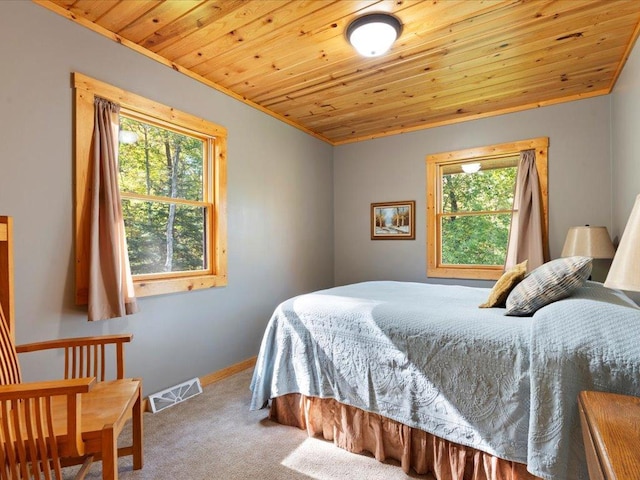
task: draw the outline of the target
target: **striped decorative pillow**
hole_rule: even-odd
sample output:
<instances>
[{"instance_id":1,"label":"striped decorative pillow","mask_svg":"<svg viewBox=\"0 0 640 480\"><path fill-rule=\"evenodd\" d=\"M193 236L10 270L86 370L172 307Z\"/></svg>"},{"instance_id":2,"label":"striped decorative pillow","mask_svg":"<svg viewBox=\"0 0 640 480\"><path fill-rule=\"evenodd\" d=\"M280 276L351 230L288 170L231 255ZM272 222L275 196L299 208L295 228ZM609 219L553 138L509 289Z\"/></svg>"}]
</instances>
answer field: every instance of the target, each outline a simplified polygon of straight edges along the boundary
<instances>
[{"instance_id":1,"label":"striped decorative pillow","mask_svg":"<svg viewBox=\"0 0 640 480\"><path fill-rule=\"evenodd\" d=\"M535 269L520 282L511 292L506 301L506 315L521 316L531 315L540 308L548 304L569 296L573 291L583 285L591 272L592 266L592 261L591 257L574 256L554 260L546 263Z\"/></svg>"}]
</instances>

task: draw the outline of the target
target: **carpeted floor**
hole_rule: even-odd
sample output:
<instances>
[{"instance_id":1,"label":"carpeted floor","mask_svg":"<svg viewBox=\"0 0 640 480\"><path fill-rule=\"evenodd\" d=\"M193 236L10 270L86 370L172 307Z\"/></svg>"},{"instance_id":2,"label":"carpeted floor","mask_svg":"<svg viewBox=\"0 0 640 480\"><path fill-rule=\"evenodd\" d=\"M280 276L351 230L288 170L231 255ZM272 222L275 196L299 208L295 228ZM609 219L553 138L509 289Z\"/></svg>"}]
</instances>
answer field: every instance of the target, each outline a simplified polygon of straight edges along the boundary
<instances>
[{"instance_id":1,"label":"carpeted floor","mask_svg":"<svg viewBox=\"0 0 640 480\"><path fill-rule=\"evenodd\" d=\"M351 454L334 446L331 442L307 437L306 432L267 420L267 410L249 412L250 393L249 388L252 370L249 369L205 388L204 393L155 414L145 413L144 420L145 436L145 464L143 470L133 471L128 457L119 460L119 478L123 480L170 480L249 479L272 480L278 479L355 480L390 480L414 478L432 480L432 476L406 475L396 463L381 463L369 456ZM93 464L87 478L101 479L101 462ZM77 467L65 470L65 480L72 479ZM120 440L128 440L129 428L125 428Z\"/></svg>"}]
</instances>

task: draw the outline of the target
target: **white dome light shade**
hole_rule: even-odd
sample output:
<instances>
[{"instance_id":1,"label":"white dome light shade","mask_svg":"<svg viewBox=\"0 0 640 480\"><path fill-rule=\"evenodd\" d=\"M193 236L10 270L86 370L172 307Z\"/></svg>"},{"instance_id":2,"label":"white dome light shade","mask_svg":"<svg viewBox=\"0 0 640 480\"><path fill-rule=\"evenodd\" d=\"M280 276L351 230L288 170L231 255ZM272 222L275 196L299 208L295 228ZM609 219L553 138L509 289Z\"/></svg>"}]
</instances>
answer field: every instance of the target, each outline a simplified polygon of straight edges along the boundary
<instances>
[{"instance_id":1,"label":"white dome light shade","mask_svg":"<svg viewBox=\"0 0 640 480\"><path fill-rule=\"evenodd\" d=\"M402 28L400 21L394 16L387 14L368 14L354 20L347 28L347 39L362 56L371 57L379 56L387 52L395 41L400 35Z\"/></svg>"},{"instance_id":2,"label":"white dome light shade","mask_svg":"<svg viewBox=\"0 0 640 480\"><path fill-rule=\"evenodd\" d=\"M479 171L481 167L480 163L469 163L465 164L461 164L463 165L461 167L464 172L469 174L471 173L475 173Z\"/></svg>"},{"instance_id":3,"label":"white dome light shade","mask_svg":"<svg viewBox=\"0 0 640 480\"><path fill-rule=\"evenodd\" d=\"M126 130L120 130L119 133L119 142L123 144L133 144L137 142L138 140L138 136L135 132Z\"/></svg>"}]
</instances>

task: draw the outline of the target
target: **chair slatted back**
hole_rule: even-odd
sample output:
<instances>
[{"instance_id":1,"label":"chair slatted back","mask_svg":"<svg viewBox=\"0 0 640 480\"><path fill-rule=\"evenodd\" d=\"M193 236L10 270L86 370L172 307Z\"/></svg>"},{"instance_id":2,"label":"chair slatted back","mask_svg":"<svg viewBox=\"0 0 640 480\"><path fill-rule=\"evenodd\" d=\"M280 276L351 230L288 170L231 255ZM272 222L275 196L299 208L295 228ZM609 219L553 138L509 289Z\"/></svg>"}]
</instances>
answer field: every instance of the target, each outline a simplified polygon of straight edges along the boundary
<instances>
[{"instance_id":1,"label":"chair slatted back","mask_svg":"<svg viewBox=\"0 0 640 480\"><path fill-rule=\"evenodd\" d=\"M0 306L4 311L5 321L10 332L15 336L14 327L14 294L13 273L14 269L13 264L13 224L12 217L6 216L0 216Z\"/></svg>"},{"instance_id":2,"label":"chair slatted back","mask_svg":"<svg viewBox=\"0 0 640 480\"><path fill-rule=\"evenodd\" d=\"M95 377L97 382L106 381L106 349L104 344L101 345L95 344L93 345L69 346L64 349L65 355L65 379L81 378L86 377Z\"/></svg>"},{"instance_id":3,"label":"chair slatted back","mask_svg":"<svg viewBox=\"0 0 640 480\"><path fill-rule=\"evenodd\" d=\"M21 374L16 351L12 336L9 331L3 310L0 304L0 385L4 385L17 384L21 383Z\"/></svg>"},{"instance_id":4,"label":"chair slatted back","mask_svg":"<svg viewBox=\"0 0 640 480\"><path fill-rule=\"evenodd\" d=\"M55 434L53 428L51 396L18 399L10 399L0 400L0 442L2 446L0 450L0 480L41 480L62 479L60 460Z\"/></svg>"}]
</instances>

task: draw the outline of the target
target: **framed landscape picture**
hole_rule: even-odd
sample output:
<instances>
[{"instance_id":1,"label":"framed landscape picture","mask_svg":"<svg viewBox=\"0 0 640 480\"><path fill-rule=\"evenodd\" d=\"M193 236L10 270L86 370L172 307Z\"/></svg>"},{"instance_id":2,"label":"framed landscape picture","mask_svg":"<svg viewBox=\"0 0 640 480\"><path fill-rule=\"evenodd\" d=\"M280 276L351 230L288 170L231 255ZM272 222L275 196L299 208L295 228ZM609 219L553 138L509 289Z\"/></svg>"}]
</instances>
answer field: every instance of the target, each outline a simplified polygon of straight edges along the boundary
<instances>
[{"instance_id":1,"label":"framed landscape picture","mask_svg":"<svg viewBox=\"0 0 640 480\"><path fill-rule=\"evenodd\" d=\"M415 239L415 201L400 201L396 202L371 203L371 240L394 239L398 239L411 240Z\"/></svg>"}]
</instances>

